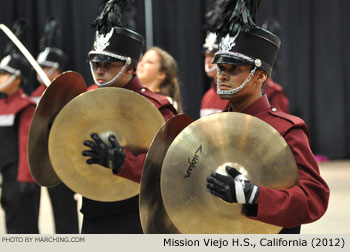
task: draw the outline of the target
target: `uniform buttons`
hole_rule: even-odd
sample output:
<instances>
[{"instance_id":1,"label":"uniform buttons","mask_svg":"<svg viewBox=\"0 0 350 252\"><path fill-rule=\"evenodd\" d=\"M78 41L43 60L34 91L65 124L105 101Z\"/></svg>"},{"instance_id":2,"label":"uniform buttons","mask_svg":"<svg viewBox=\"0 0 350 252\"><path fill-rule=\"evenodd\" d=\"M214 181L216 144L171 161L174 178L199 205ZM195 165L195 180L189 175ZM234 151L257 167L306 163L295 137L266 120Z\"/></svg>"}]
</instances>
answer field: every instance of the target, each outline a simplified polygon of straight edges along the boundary
<instances>
[{"instance_id":1,"label":"uniform buttons","mask_svg":"<svg viewBox=\"0 0 350 252\"><path fill-rule=\"evenodd\" d=\"M21 94L21 98L26 98L27 97L26 94Z\"/></svg>"},{"instance_id":2,"label":"uniform buttons","mask_svg":"<svg viewBox=\"0 0 350 252\"><path fill-rule=\"evenodd\" d=\"M143 88L142 87L141 92L145 92L146 90L147 89Z\"/></svg>"},{"instance_id":3,"label":"uniform buttons","mask_svg":"<svg viewBox=\"0 0 350 252\"><path fill-rule=\"evenodd\" d=\"M278 109L273 107L272 110L274 112L278 111L276 110Z\"/></svg>"}]
</instances>

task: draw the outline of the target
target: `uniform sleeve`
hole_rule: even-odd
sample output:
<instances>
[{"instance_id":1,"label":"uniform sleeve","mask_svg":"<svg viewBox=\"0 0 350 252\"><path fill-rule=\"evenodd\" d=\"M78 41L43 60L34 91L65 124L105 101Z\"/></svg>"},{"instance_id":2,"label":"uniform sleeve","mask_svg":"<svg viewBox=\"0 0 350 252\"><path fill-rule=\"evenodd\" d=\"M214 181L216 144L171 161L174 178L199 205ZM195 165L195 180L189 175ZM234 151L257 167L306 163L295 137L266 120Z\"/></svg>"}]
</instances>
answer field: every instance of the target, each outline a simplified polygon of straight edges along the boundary
<instances>
[{"instance_id":1,"label":"uniform sleeve","mask_svg":"<svg viewBox=\"0 0 350 252\"><path fill-rule=\"evenodd\" d=\"M19 121L19 156L18 171L17 180L21 182L34 182L33 178L32 178L29 166L27 152L28 137L31 123L33 115L35 110L35 106L30 106L26 108L21 112L21 113Z\"/></svg>"},{"instance_id":2,"label":"uniform sleeve","mask_svg":"<svg viewBox=\"0 0 350 252\"><path fill-rule=\"evenodd\" d=\"M166 121L173 117L176 114L169 108L167 107L163 107L159 109L163 116L165 120Z\"/></svg>"},{"instance_id":3,"label":"uniform sleeve","mask_svg":"<svg viewBox=\"0 0 350 252\"><path fill-rule=\"evenodd\" d=\"M139 183L141 179L142 171L146 155L146 153L138 154L140 155L136 156L131 152L125 148L123 148L126 158L121 170L117 175L131 180Z\"/></svg>"},{"instance_id":4,"label":"uniform sleeve","mask_svg":"<svg viewBox=\"0 0 350 252\"><path fill-rule=\"evenodd\" d=\"M147 153L143 153L136 156L131 152L125 148L123 148L126 158L121 170L117 175L131 180L139 183L141 179L142 173L143 168L146 156ZM166 121L175 115L174 114L170 109L166 107L163 107L159 109L165 120Z\"/></svg>"},{"instance_id":5,"label":"uniform sleeve","mask_svg":"<svg viewBox=\"0 0 350 252\"><path fill-rule=\"evenodd\" d=\"M325 181L321 178L318 166L316 161L309 146L309 141L307 136L302 128L291 128L285 135L285 139L293 153L297 164L299 180L297 185L288 189L271 189L260 186L260 192L258 200L257 213L255 217L251 216L253 206L246 206L246 213L248 217L254 219L267 223L284 227L293 227L312 222L320 218L325 212L328 206L329 194L329 188Z\"/></svg>"}]
</instances>

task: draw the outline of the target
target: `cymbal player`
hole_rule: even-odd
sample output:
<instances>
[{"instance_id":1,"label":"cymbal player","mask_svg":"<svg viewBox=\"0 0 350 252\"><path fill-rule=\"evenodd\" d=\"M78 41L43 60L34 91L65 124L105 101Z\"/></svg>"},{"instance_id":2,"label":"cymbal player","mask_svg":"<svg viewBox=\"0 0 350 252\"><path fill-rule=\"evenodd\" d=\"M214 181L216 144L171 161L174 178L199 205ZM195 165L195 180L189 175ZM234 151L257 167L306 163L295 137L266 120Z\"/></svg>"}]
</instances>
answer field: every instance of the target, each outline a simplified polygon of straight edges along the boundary
<instances>
[{"instance_id":1,"label":"cymbal player","mask_svg":"<svg viewBox=\"0 0 350 252\"><path fill-rule=\"evenodd\" d=\"M143 96L153 103L159 110L166 121L177 113L166 97L152 92L148 89L142 86L138 78L134 73L143 48L144 40L141 35L123 26L120 15L126 5L126 1L108 0L106 3L99 17L95 20L94 25L97 30L93 49L88 53L88 59L95 84L88 89L111 87L118 87L133 91ZM115 202L102 202L89 199L83 197L82 207L81 211L84 215L82 229L82 233L142 233L139 214L139 195L124 200ZM145 159L146 153L143 153L136 156L130 151L120 145L117 139L114 135L110 134L108 138L109 143L103 142L98 134L91 132L91 139L86 139L83 144L87 147L81 154L84 156L89 158L85 161L89 164L97 164L111 170L111 176L120 176L136 182L140 182L143 165ZM115 188L110 188L110 190L118 190Z\"/></svg>"},{"instance_id":2,"label":"cymbal player","mask_svg":"<svg viewBox=\"0 0 350 252\"><path fill-rule=\"evenodd\" d=\"M278 131L288 144L294 156L298 170L298 182L295 186L285 189L272 189L252 183L234 167L226 166L227 176L214 172L207 177L207 186L212 194L230 203L237 203L244 204L244 211L246 217L266 223L283 227L280 233L300 233L301 225L318 220L325 212L328 206L329 190L327 183L321 177L318 166L309 144L309 130L302 119L285 113L279 109L270 105L266 95L262 95L262 89L272 70L273 64L280 46L280 39L275 35L257 26L254 22L255 11L260 1L244 1L244 6L240 6L243 1L228 1L223 14L223 18L218 24L217 34L221 39L220 47L214 58L214 63L218 65L217 78L217 92L221 98L230 102L228 111L239 112L254 116L269 124ZM248 18L242 17L248 13ZM239 8L243 12L236 12Z\"/></svg>"}]
</instances>

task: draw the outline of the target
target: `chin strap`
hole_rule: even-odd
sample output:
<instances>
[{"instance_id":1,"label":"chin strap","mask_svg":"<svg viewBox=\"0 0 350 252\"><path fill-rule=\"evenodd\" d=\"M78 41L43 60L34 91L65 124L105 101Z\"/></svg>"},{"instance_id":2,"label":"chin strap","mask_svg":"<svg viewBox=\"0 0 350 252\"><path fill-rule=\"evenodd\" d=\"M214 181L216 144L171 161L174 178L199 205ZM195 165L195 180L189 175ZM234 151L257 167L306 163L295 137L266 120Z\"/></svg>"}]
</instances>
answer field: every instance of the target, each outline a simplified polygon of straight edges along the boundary
<instances>
[{"instance_id":1,"label":"chin strap","mask_svg":"<svg viewBox=\"0 0 350 252\"><path fill-rule=\"evenodd\" d=\"M244 88L244 87L250 80L255 73L257 69L256 65L254 68L254 70L253 68L248 76L240 86L231 90L223 90L225 91L220 90L220 77L221 71L219 68L217 71L217 93L220 95L226 94L231 95L237 93L242 89Z\"/></svg>"},{"instance_id":2,"label":"chin strap","mask_svg":"<svg viewBox=\"0 0 350 252\"><path fill-rule=\"evenodd\" d=\"M117 80L124 72L127 66L131 64L131 58L129 57L127 57L123 66L119 73L111 80L107 82L100 84L97 81L95 77L93 69L92 62L89 62L90 66L91 73L94 81L96 85L98 85L99 89L101 87L105 87L109 86Z\"/></svg>"},{"instance_id":3,"label":"chin strap","mask_svg":"<svg viewBox=\"0 0 350 252\"><path fill-rule=\"evenodd\" d=\"M0 89L3 89L9 86L18 76L17 74L13 74L9 80L7 82L0 84Z\"/></svg>"}]
</instances>

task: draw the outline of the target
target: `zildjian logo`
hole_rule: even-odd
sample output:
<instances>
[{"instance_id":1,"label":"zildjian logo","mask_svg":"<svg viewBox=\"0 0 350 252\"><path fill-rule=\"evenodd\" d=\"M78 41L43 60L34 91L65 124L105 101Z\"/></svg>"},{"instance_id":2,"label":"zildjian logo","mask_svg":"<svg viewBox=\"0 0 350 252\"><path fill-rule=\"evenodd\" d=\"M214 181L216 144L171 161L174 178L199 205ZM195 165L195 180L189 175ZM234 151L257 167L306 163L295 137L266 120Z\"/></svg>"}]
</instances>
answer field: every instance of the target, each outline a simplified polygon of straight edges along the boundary
<instances>
[{"instance_id":1,"label":"zildjian logo","mask_svg":"<svg viewBox=\"0 0 350 252\"><path fill-rule=\"evenodd\" d=\"M202 152L202 145L200 145L198 149L195 151L195 155L191 158L193 159L188 158L188 161L189 165L185 175L184 178L188 178L190 177L192 172L196 167L196 166L199 162L199 154L203 153Z\"/></svg>"}]
</instances>

